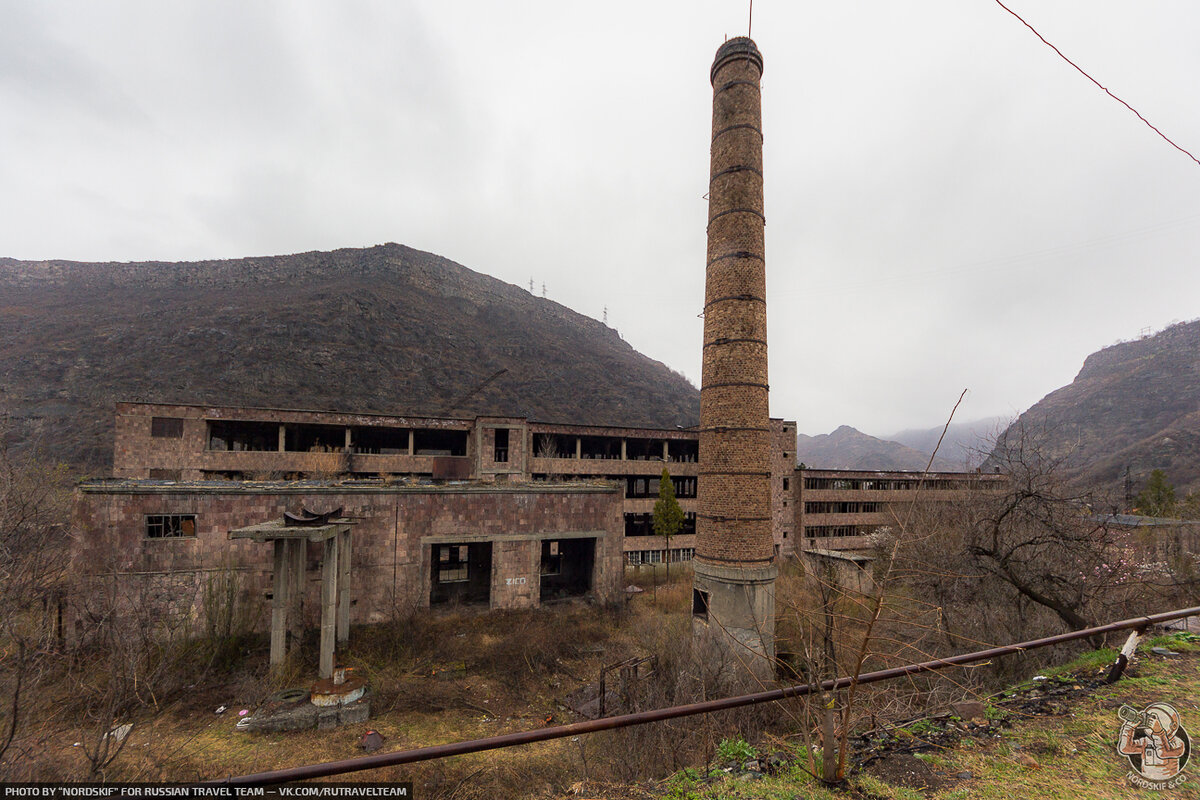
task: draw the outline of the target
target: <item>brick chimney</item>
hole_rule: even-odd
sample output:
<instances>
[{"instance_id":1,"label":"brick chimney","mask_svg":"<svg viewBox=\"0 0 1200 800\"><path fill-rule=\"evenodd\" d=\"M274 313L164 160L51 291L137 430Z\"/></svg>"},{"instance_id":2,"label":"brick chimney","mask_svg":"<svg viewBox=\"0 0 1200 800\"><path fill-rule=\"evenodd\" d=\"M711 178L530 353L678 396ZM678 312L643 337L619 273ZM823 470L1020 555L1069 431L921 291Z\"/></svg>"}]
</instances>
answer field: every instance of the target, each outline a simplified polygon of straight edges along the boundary
<instances>
[{"instance_id":1,"label":"brick chimney","mask_svg":"<svg viewBox=\"0 0 1200 800\"><path fill-rule=\"evenodd\" d=\"M714 90L700 422L697 542L694 561L693 638L718 648L732 668L740 664L757 675L772 675L774 652L774 581L777 574L771 522L763 184L760 80L763 67L761 55L752 39L740 37L727 40L718 50L709 76Z\"/></svg>"}]
</instances>

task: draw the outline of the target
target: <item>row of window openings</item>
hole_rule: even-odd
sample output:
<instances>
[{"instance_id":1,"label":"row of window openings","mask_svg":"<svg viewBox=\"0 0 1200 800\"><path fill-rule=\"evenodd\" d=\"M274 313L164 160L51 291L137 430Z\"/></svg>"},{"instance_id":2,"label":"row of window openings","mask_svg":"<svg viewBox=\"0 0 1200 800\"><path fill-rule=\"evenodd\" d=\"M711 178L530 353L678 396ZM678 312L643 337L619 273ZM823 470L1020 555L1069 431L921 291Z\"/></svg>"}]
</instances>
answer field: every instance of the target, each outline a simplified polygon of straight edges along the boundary
<instances>
[{"instance_id":1,"label":"row of window openings","mask_svg":"<svg viewBox=\"0 0 1200 800\"><path fill-rule=\"evenodd\" d=\"M648 513L625 513L625 536L651 536L655 535L652 522L654 514ZM676 535L694 535L696 531L696 512L685 512L682 526Z\"/></svg>"},{"instance_id":2,"label":"row of window openings","mask_svg":"<svg viewBox=\"0 0 1200 800\"><path fill-rule=\"evenodd\" d=\"M630 566L637 566L647 564L654 564L667 563L667 550L644 550L642 551L631 551L626 553L626 563ZM685 562L690 561L694 558L695 548L678 548L669 550L669 559L671 563Z\"/></svg>"},{"instance_id":3,"label":"row of window openings","mask_svg":"<svg viewBox=\"0 0 1200 800\"><path fill-rule=\"evenodd\" d=\"M878 530L879 526L839 525L841 526L804 526L804 536L810 538L844 537L851 536L862 536L871 534Z\"/></svg>"},{"instance_id":4,"label":"row of window openings","mask_svg":"<svg viewBox=\"0 0 1200 800\"><path fill-rule=\"evenodd\" d=\"M887 508L887 504L880 502L847 502L825 501L806 501L804 505L805 514L850 513L878 513L883 511Z\"/></svg>"},{"instance_id":5,"label":"row of window openings","mask_svg":"<svg viewBox=\"0 0 1200 800\"><path fill-rule=\"evenodd\" d=\"M804 478L804 488L814 490L868 490L911 491L917 489L918 483L924 490L961 490L969 488L973 479L927 479L923 481L916 479L861 479L816 477Z\"/></svg>"},{"instance_id":6,"label":"row of window openings","mask_svg":"<svg viewBox=\"0 0 1200 800\"><path fill-rule=\"evenodd\" d=\"M691 439L670 440L596 436L573 436L550 434L534 434L534 457L560 459L622 460L622 442L624 442L624 460L647 461L667 461L681 463L695 463L698 458L698 441Z\"/></svg>"},{"instance_id":7,"label":"row of window openings","mask_svg":"<svg viewBox=\"0 0 1200 800\"><path fill-rule=\"evenodd\" d=\"M231 421L210 421L208 425L207 449L213 451L290 452L345 452L347 448L347 429L349 433L349 452L353 454L392 455L406 455L410 453L421 456L467 456L469 432L461 430L387 428L378 426L358 426L350 427L308 424L282 424L284 432L281 438L279 423ZM503 431L503 461L508 459L507 429L498 429L497 434Z\"/></svg>"}]
</instances>

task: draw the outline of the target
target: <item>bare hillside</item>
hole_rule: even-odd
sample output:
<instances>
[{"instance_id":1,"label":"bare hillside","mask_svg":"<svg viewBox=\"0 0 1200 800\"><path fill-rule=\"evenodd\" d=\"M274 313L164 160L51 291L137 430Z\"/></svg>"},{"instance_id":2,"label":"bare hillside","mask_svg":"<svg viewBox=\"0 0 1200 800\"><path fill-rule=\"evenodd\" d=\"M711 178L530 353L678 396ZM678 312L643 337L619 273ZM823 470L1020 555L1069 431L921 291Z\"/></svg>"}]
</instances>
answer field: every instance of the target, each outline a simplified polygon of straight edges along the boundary
<instances>
[{"instance_id":1,"label":"bare hillside","mask_svg":"<svg viewBox=\"0 0 1200 800\"><path fill-rule=\"evenodd\" d=\"M542 421L656 426L695 425L699 414L699 391L680 375L635 351L612 329L563 306L430 253L393 243L369 248L194 263L101 263L0 261L0 406L9 418L10 436L21 444L36 441L52 458L98 470L110 463L113 402L122 399L444 415L514 414Z\"/></svg>"}]
</instances>

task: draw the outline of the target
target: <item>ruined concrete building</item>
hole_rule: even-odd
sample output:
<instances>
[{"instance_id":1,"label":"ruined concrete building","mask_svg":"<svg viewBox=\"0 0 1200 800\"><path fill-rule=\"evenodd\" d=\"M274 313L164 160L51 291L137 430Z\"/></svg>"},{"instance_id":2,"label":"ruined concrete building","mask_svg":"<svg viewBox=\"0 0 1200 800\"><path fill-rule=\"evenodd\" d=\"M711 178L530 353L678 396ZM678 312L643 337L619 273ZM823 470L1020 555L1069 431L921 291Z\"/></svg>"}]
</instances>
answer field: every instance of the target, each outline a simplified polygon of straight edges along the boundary
<instances>
[{"instance_id":1,"label":"ruined concrete building","mask_svg":"<svg viewBox=\"0 0 1200 800\"><path fill-rule=\"evenodd\" d=\"M915 502L935 503L961 500L974 492L1004 491L1008 478L1002 474L971 472L941 472L931 473L805 469L797 469L790 486L794 484L794 530L801 547L806 550L865 551L874 547L873 533L885 528L895 530Z\"/></svg>"},{"instance_id":2,"label":"ruined concrete building","mask_svg":"<svg viewBox=\"0 0 1200 800\"><path fill-rule=\"evenodd\" d=\"M717 51L710 73L713 102L701 396L699 502L694 573L694 631L697 638L716 643L731 658L762 672L774 657L774 581L778 572L772 533L772 484L768 392L762 141L760 84L763 60L753 40L741 37L726 41Z\"/></svg>"},{"instance_id":3,"label":"ruined concrete building","mask_svg":"<svg viewBox=\"0 0 1200 800\"><path fill-rule=\"evenodd\" d=\"M690 560L695 546L699 435L695 429L626 428L539 423L516 417L459 418L118 402L115 422L114 477L182 481L336 479L399 481L476 481L488 484L607 480L620 486L624 554L629 564ZM793 552L794 506L789 495L794 464L796 423L775 418L770 423L773 545L782 553ZM668 543L653 534L650 520L664 466L668 470L685 517L684 529Z\"/></svg>"}]
</instances>

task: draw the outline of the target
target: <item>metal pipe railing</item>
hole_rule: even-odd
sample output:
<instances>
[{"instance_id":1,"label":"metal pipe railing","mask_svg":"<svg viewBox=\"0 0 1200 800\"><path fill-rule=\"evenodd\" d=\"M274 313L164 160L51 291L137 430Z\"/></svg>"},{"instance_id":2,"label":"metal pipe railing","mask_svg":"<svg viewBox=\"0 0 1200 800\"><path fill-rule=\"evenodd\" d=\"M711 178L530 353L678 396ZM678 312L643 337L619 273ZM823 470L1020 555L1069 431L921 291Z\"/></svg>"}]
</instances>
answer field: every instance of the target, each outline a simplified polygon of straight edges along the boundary
<instances>
[{"instance_id":1,"label":"metal pipe railing","mask_svg":"<svg viewBox=\"0 0 1200 800\"><path fill-rule=\"evenodd\" d=\"M1091 628L939 659L824 681L819 684L802 684L750 694L615 716L593 720L460 742L250 774L209 781L205 785L262 786L398 765L520 745L741 707L807 695L818 688L828 691L981 661L1001 656L1121 630L1133 629L1144 630L1155 624L1200 615L1200 606L1133 618Z\"/></svg>"}]
</instances>

